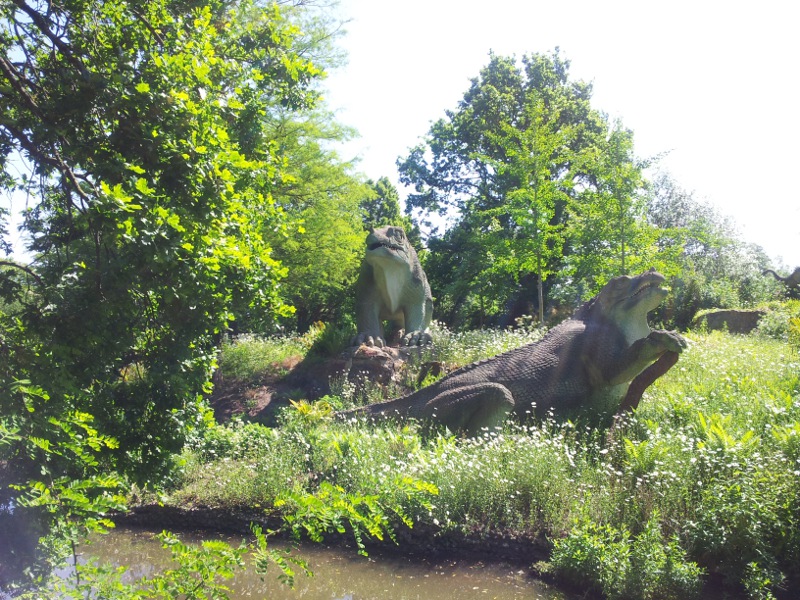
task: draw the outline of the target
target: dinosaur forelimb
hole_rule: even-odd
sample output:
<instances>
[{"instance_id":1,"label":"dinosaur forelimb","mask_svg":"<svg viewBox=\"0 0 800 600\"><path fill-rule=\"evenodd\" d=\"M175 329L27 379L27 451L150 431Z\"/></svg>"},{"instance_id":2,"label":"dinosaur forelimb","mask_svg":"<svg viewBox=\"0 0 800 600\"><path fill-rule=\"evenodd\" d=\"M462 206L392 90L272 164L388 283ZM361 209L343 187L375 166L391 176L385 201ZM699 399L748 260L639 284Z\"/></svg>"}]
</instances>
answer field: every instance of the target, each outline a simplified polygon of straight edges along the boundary
<instances>
[{"instance_id":1,"label":"dinosaur forelimb","mask_svg":"<svg viewBox=\"0 0 800 600\"><path fill-rule=\"evenodd\" d=\"M645 390L677 363L679 356L679 352L667 351L661 357L635 377L630 384L627 392L620 405L618 414L628 411L632 411L637 408Z\"/></svg>"}]
</instances>

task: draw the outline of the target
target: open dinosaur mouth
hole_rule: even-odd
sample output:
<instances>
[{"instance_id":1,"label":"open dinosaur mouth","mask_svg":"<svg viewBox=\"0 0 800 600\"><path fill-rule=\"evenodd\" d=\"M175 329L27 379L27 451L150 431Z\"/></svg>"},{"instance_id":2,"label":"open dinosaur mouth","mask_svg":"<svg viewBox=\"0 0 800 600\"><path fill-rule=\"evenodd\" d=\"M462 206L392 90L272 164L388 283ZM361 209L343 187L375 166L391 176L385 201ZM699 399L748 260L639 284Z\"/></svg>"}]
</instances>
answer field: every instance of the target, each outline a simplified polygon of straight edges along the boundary
<instances>
[{"instance_id":1,"label":"open dinosaur mouth","mask_svg":"<svg viewBox=\"0 0 800 600\"><path fill-rule=\"evenodd\" d=\"M659 278L658 280L647 282L642 284L630 297L633 298L643 294L645 294L653 290L661 292L666 291L661 285L663 282L663 278Z\"/></svg>"},{"instance_id":2,"label":"open dinosaur mouth","mask_svg":"<svg viewBox=\"0 0 800 600\"><path fill-rule=\"evenodd\" d=\"M641 286L632 296L637 296L649 290L654 287L658 287L658 284L654 282L650 283L648 283Z\"/></svg>"},{"instance_id":3,"label":"open dinosaur mouth","mask_svg":"<svg viewBox=\"0 0 800 600\"><path fill-rule=\"evenodd\" d=\"M382 247L386 248L390 250L400 250L399 247L379 242L367 245L368 250L373 251L378 249Z\"/></svg>"}]
</instances>

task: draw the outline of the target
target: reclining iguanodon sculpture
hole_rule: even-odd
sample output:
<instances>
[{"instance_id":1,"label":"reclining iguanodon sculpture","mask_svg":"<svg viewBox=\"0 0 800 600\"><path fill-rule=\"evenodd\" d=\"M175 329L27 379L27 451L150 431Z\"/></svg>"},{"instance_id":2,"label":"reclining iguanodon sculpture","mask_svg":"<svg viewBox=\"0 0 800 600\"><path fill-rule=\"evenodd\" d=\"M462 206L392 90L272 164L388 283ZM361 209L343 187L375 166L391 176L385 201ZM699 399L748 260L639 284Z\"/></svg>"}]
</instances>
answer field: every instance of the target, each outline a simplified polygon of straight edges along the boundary
<instances>
[{"instance_id":1,"label":"reclining iguanodon sculpture","mask_svg":"<svg viewBox=\"0 0 800 600\"><path fill-rule=\"evenodd\" d=\"M665 277L651 269L637 277L615 277L591 300L578 309L572 317L552 329L539 341L459 369L440 380L407 396L339 413L340 416L366 415L389 417L431 419L446 426L452 431L476 435L484 428L499 426L511 412L522 421L534 415L543 416L550 411L561 414L587 410L601 418L613 415L619 408L631 381L666 353L679 353L687 346L684 338L676 332L650 329L646 314L657 307L668 293L661 285Z\"/></svg>"}]
</instances>

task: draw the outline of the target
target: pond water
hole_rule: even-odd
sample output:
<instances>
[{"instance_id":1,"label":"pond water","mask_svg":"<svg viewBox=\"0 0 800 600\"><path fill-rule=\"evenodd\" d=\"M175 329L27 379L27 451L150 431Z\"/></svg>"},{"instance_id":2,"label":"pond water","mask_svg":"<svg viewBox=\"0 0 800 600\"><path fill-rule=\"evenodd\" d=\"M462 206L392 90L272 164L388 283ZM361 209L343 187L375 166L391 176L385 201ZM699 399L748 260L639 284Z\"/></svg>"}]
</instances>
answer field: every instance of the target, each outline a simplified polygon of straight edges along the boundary
<instances>
[{"instance_id":1,"label":"pond water","mask_svg":"<svg viewBox=\"0 0 800 600\"><path fill-rule=\"evenodd\" d=\"M309 564L314 577L297 574L293 590L277 581L277 567L263 579L251 569L239 574L229 585L233 589L232 600L267 598L274 600L421 600L451 599L466 600L488 599L507 600L517 599L568 600L569 596L529 576L527 572L502 563L429 559L384 553L361 557L353 550L308 543L300 546L299 553ZM84 556L94 556L116 565L128 564L130 576L135 579L162 569L175 567L152 532L130 529L117 529L107 535L96 537L92 544L83 549ZM181 533L183 542L198 542L200 537ZM239 538L223 538L230 543L238 546ZM271 547L282 548L282 541L274 541Z\"/></svg>"}]
</instances>

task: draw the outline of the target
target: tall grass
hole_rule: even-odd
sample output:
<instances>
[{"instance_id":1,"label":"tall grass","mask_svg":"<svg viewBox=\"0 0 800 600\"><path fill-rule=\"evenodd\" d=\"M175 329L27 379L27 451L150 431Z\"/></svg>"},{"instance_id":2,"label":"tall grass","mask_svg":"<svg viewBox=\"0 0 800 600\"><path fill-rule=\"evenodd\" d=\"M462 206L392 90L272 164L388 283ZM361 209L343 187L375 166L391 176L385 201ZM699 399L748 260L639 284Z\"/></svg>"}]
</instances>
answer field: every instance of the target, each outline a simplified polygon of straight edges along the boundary
<instances>
[{"instance_id":1,"label":"tall grass","mask_svg":"<svg viewBox=\"0 0 800 600\"><path fill-rule=\"evenodd\" d=\"M456 332L437 322L432 322L430 329L433 342L425 357L437 360L443 363L454 366L462 366L478 360L488 358L538 340L544 335L545 330L534 325L505 330L487 329Z\"/></svg>"},{"instance_id":2,"label":"tall grass","mask_svg":"<svg viewBox=\"0 0 800 600\"><path fill-rule=\"evenodd\" d=\"M228 380L257 383L269 375L280 375L283 368L283 363L290 360L298 360L305 356L308 349L308 342L301 336L274 336L264 337L252 335L242 335L232 339L225 340L222 346L220 354L218 375Z\"/></svg>"},{"instance_id":3,"label":"tall grass","mask_svg":"<svg viewBox=\"0 0 800 600\"><path fill-rule=\"evenodd\" d=\"M722 575L735 593L752 598L771 598L784 581L800 583L800 356L783 340L715 334L689 334L690 346L676 366L646 392L637 413L612 432L584 430L554 420L508 427L468 440L415 423L376 425L359 421L339 422L309 408L289 410L276 430L243 423L214 426L186 452L183 485L173 492L173 502L217 505L258 505L271 510L288 494L313 496L324 483L353 496L368 495L385 506L394 506L412 523L420 521L443 530L492 531L539 536L554 545L549 571L612 597L639 598L690 597L698 593L702 573ZM406 492L399 481L430 484L426 503ZM456 351L459 344L476 345L473 337L455 341L448 341L453 356L471 356L469 350Z\"/></svg>"}]
</instances>

